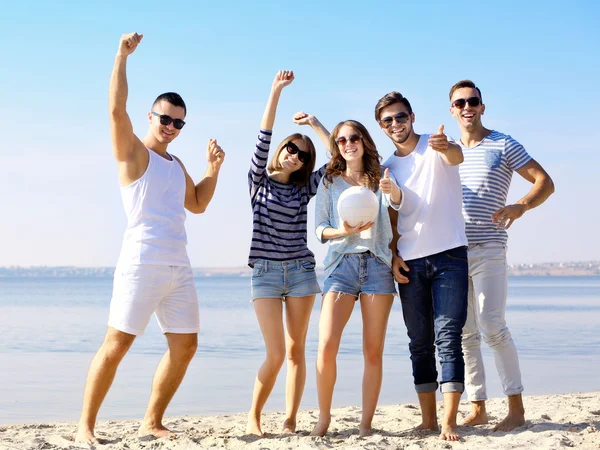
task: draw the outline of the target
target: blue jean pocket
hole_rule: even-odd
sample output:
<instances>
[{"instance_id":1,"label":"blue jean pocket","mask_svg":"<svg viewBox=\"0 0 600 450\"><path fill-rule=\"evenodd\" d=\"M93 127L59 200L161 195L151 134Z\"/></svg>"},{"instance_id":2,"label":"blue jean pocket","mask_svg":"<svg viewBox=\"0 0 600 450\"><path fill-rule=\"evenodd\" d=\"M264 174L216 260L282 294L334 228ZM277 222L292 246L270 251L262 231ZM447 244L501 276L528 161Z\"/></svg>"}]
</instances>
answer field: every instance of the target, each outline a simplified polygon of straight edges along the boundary
<instances>
[{"instance_id":1,"label":"blue jean pocket","mask_svg":"<svg viewBox=\"0 0 600 450\"><path fill-rule=\"evenodd\" d=\"M301 260L300 265L303 271L307 272L311 272L314 271L315 267L315 264L309 261L302 261Z\"/></svg>"},{"instance_id":2,"label":"blue jean pocket","mask_svg":"<svg viewBox=\"0 0 600 450\"><path fill-rule=\"evenodd\" d=\"M487 149L484 158L485 163L490 169L494 169L500 166L502 159L502 150L491 149Z\"/></svg>"},{"instance_id":3,"label":"blue jean pocket","mask_svg":"<svg viewBox=\"0 0 600 450\"><path fill-rule=\"evenodd\" d=\"M252 277L259 277L263 275L265 271L264 269L264 265L261 263L255 263L253 268Z\"/></svg>"}]
</instances>

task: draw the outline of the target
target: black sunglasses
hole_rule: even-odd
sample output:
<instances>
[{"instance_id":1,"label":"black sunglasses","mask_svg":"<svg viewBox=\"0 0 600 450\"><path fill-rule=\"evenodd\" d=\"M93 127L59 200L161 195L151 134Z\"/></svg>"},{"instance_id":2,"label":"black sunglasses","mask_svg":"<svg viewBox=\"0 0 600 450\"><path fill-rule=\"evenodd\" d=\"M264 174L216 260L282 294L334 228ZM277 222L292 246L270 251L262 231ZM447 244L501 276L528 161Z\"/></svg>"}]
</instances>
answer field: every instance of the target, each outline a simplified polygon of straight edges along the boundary
<instances>
[{"instance_id":1,"label":"black sunglasses","mask_svg":"<svg viewBox=\"0 0 600 450\"><path fill-rule=\"evenodd\" d=\"M356 134L352 134L347 138L343 136L338 137L335 141L338 145L339 146L344 146L349 142L353 144L355 144L361 140L362 138L360 135Z\"/></svg>"},{"instance_id":2,"label":"black sunglasses","mask_svg":"<svg viewBox=\"0 0 600 450\"><path fill-rule=\"evenodd\" d=\"M311 159L311 157L310 153L306 152L300 150L297 145L290 141L290 142L286 143L285 145L287 152L291 155L297 155L297 158L300 162L305 163Z\"/></svg>"},{"instance_id":3,"label":"black sunglasses","mask_svg":"<svg viewBox=\"0 0 600 450\"><path fill-rule=\"evenodd\" d=\"M403 124L408 122L410 118L409 114L405 113L404 111L393 116L387 116L381 119L380 122L383 126L386 129L392 126L394 119L398 124Z\"/></svg>"},{"instance_id":4,"label":"black sunglasses","mask_svg":"<svg viewBox=\"0 0 600 450\"><path fill-rule=\"evenodd\" d=\"M153 111L151 113L159 118L161 125L167 126L172 123L174 128L180 130L184 127L185 123L186 122L181 119L174 119L168 115L160 114L157 113Z\"/></svg>"},{"instance_id":5,"label":"black sunglasses","mask_svg":"<svg viewBox=\"0 0 600 450\"><path fill-rule=\"evenodd\" d=\"M453 102L452 101L452 106L458 108L458 109L462 109L466 106L467 102L470 107L476 107L480 105L481 103L480 99L477 97L471 97L467 99L458 99Z\"/></svg>"}]
</instances>

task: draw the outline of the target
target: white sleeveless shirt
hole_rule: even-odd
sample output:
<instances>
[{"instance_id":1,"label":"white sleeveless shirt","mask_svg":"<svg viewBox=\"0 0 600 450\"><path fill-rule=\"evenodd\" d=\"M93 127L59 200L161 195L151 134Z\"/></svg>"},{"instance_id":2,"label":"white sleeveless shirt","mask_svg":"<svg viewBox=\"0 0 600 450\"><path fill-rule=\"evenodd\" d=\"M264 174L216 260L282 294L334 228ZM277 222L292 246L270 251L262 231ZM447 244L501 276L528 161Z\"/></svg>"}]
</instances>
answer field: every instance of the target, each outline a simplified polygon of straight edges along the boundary
<instances>
[{"instance_id":1,"label":"white sleeveless shirt","mask_svg":"<svg viewBox=\"0 0 600 450\"><path fill-rule=\"evenodd\" d=\"M121 186L121 194L124 207L128 220L118 264L122 265L139 264L148 264L182 266L191 266L186 250L187 238L184 224L186 219L184 206L186 187L185 175L181 164L169 154L170 160L163 158L149 149L149 165L141 178L126 186Z\"/></svg>"}]
</instances>

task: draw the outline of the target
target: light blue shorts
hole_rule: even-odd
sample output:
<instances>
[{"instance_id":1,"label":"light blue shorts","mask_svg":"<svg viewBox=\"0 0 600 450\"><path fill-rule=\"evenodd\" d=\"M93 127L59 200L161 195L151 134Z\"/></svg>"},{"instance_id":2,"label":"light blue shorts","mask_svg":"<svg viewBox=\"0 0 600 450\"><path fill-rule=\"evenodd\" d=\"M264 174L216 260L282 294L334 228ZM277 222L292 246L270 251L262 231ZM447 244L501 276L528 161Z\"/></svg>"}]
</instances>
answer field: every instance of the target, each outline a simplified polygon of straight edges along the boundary
<instances>
[{"instance_id":1,"label":"light blue shorts","mask_svg":"<svg viewBox=\"0 0 600 450\"><path fill-rule=\"evenodd\" d=\"M264 260L260 260L254 263L251 284L251 296L252 300L259 298L281 298L285 300L285 297L302 297L317 294L321 292L315 273L315 263L305 260L296 260L280 262L276 262Z\"/></svg>"},{"instance_id":2,"label":"light blue shorts","mask_svg":"<svg viewBox=\"0 0 600 450\"><path fill-rule=\"evenodd\" d=\"M339 264L324 282L324 292L335 292L347 294L358 297L361 294L370 294L381 295L392 294L396 295L397 293L391 268L372 253L367 251L363 253L353 253L345 254L343 258Z\"/></svg>"}]
</instances>

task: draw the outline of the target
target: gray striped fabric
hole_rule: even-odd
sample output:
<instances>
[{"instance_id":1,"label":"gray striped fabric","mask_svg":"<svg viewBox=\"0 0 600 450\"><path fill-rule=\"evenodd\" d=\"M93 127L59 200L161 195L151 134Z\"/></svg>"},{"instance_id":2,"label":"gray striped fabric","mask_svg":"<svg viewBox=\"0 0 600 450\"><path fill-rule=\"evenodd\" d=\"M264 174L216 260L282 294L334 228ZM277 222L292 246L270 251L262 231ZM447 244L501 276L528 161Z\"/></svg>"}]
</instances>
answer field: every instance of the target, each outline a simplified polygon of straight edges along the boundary
<instances>
[{"instance_id":1,"label":"gray striped fabric","mask_svg":"<svg viewBox=\"0 0 600 450\"><path fill-rule=\"evenodd\" d=\"M268 163L268 156L272 133L270 130L260 130L248 175L249 188L253 214L253 231L248 264L251 268L257 260L286 261L301 259L315 263L314 254L307 248L307 206L310 199L316 194L319 183L325 171L325 165L311 174L309 182L304 187L299 187L294 184L286 184L277 182L269 178L266 168Z\"/></svg>"},{"instance_id":2,"label":"gray striped fabric","mask_svg":"<svg viewBox=\"0 0 600 450\"><path fill-rule=\"evenodd\" d=\"M469 244L493 242L507 243L507 231L499 228L492 221L491 217L493 213L505 206L513 172L525 166L532 159L523 146L510 136L493 130L489 135L473 148L466 147L459 141L464 153L464 161L459 167L463 198L463 213L466 225L466 232Z\"/></svg>"}]
</instances>

